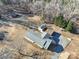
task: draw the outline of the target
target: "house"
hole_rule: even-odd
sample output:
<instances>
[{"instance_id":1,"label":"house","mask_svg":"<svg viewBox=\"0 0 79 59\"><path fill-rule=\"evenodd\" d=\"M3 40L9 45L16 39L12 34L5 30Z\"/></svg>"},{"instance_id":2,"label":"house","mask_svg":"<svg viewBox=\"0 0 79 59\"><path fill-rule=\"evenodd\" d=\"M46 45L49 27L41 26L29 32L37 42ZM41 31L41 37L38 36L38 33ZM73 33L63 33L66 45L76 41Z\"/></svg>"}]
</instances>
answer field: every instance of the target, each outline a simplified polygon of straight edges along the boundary
<instances>
[{"instance_id":1,"label":"house","mask_svg":"<svg viewBox=\"0 0 79 59\"><path fill-rule=\"evenodd\" d=\"M47 49L51 51L54 51L58 53L64 50L62 49L65 48L71 40L68 39L64 37L59 33L58 32L54 32L51 34L49 34L42 29L46 28L46 25L44 25L44 28L40 26L39 28L38 26L38 31L32 30L27 31L25 34L24 38L26 39L32 43L33 43L40 47L41 48ZM43 26L43 25L42 24L42 26Z\"/></svg>"},{"instance_id":2,"label":"house","mask_svg":"<svg viewBox=\"0 0 79 59\"><path fill-rule=\"evenodd\" d=\"M48 33L44 32L40 33L42 32L32 31L28 31L27 33L26 31L25 38L26 39L31 42L35 44L41 48L48 49L51 44L53 44L51 45L55 44L55 41L50 39L49 37L50 35Z\"/></svg>"}]
</instances>

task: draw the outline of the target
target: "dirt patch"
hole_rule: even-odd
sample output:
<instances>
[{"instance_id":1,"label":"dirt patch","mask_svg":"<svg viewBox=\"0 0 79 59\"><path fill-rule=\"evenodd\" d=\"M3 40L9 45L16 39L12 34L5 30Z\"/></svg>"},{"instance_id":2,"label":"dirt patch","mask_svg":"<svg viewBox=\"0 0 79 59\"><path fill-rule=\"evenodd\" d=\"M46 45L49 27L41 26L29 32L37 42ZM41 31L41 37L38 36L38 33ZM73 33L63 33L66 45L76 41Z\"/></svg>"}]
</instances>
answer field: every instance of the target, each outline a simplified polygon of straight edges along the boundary
<instances>
[{"instance_id":1,"label":"dirt patch","mask_svg":"<svg viewBox=\"0 0 79 59\"><path fill-rule=\"evenodd\" d=\"M36 24L39 24L41 21L40 22L41 18L40 16L34 16L32 17L28 17L28 19Z\"/></svg>"}]
</instances>

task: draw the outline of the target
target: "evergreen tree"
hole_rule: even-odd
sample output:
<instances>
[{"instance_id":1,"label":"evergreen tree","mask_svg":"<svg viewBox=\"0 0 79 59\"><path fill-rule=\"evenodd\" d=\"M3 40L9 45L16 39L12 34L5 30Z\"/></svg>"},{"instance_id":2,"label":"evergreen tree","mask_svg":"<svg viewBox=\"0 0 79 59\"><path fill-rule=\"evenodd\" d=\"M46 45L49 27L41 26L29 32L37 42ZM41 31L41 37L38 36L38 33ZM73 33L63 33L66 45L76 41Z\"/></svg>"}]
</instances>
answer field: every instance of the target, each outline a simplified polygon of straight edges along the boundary
<instances>
[{"instance_id":1,"label":"evergreen tree","mask_svg":"<svg viewBox=\"0 0 79 59\"><path fill-rule=\"evenodd\" d=\"M59 27L63 27L63 25L62 25L64 21L64 19L63 21L64 17L60 15L58 18L58 25Z\"/></svg>"},{"instance_id":2,"label":"evergreen tree","mask_svg":"<svg viewBox=\"0 0 79 59\"><path fill-rule=\"evenodd\" d=\"M61 26L62 28L66 28L68 23L68 21L64 20L63 21L63 22Z\"/></svg>"},{"instance_id":3,"label":"evergreen tree","mask_svg":"<svg viewBox=\"0 0 79 59\"><path fill-rule=\"evenodd\" d=\"M59 16L54 18L54 24L60 27L64 27L66 23L65 23L65 21L63 20L65 18L62 15ZM64 26L63 26L64 25Z\"/></svg>"},{"instance_id":4,"label":"evergreen tree","mask_svg":"<svg viewBox=\"0 0 79 59\"><path fill-rule=\"evenodd\" d=\"M73 28L73 22L71 21L69 21L68 25L67 23L66 31L68 31L72 32Z\"/></svg>"},{"instance_id":5,"label":"evergreen tree","mask_svg":"<svg viewBox=\"0 0 79 59\"><path fill-rule=\"evenodd\" d=\"M58 26L58 17L54 17L54 24Z\"/></svg>"},{"instance_id":6,"label":"evergreen tree","mask_svg":"<svg viewBox=\"0 0 79 59\"><path fill-rule=\"evenodd\" d=\"M60 16L54 18L54 24L62 28L66 28L69 22L69 21L64 20L64 18L61 14Z\"/></svg>"}]
</instances>

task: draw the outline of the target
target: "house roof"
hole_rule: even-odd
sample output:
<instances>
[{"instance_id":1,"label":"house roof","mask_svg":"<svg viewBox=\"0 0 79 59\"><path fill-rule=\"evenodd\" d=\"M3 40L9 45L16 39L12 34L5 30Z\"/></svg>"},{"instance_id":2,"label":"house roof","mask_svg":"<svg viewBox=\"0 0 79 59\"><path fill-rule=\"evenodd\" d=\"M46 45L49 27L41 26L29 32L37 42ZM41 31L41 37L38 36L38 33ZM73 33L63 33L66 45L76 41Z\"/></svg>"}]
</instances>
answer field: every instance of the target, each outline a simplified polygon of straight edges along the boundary
<instances>
[{"instance_id":1,"label":"house roof","mask_svg":"<svg viewBox=\"0 0 79 59\"><path fill-rule=\"evenodd\" d=\"M33 41L35 41L33 42L42 48L48 49L48 48L51 43L53 41L48 38L44 38L40 35L42 34L37 32L32 31L28 31L26 34L27 37ZM45 34L46 34L46 33L45 32ZM45 35L44 34L44 36L45 36Z\"/></svg>"}]
</instances>

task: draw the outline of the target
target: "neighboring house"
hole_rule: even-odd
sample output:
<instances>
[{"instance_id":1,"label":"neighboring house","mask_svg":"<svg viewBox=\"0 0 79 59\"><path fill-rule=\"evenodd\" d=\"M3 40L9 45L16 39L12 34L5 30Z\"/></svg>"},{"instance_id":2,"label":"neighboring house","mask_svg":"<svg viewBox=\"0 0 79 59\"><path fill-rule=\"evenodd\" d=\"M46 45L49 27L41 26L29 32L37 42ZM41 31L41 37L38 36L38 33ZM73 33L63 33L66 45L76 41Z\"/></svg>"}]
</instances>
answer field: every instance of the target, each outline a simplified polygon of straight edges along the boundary
<instances>
[{"instance_id":1,"label":"neighboring house","mask_svg":"<svg viewBox=\"0 0 79 59\"><path fill-rule=\"evenodd\" d=\"M26 32L25 39L26 39L31 42L37 45L41 48L48 49L51 44L53 44L51 45L55 44L55 41L50 39L49 37L51 36L47 33L45 32L40 33L42 32L31 31L27 31L29 32Z\"/></svg>"}]
</instances>

